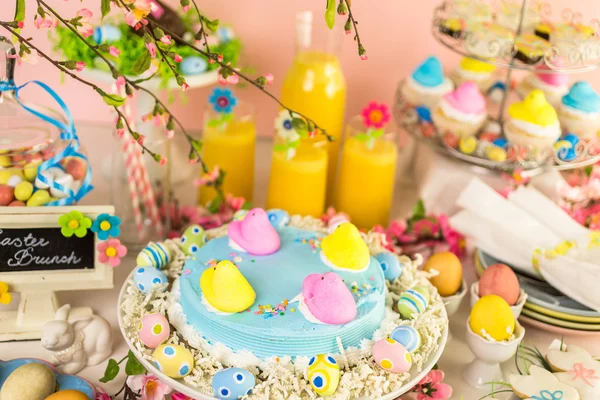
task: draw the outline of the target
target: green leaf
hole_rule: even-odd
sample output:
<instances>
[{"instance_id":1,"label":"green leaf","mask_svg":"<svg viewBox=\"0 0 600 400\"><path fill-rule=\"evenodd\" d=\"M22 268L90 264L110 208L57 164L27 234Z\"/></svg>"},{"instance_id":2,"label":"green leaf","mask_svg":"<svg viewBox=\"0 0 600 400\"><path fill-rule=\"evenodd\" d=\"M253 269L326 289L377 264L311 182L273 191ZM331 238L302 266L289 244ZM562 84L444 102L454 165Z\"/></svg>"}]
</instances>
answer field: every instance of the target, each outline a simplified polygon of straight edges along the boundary
<instances>
[{"instance_id":1,"label":"green leaf","mask_svg":"<svg viewBox=\"0 0 600 400\"><path fill-rule=\"evenodd\" d=\"M140 58L137 59L132 68L132 73L139 75L143 73L148 70L151 64L151 59L152 59L151 55L149 51L145 51Z\"/></svg>"},{"instance_id":2,"label":"green leaf","mask_svg":"<svg viewBox=\"0 0 600 400\"><path fill-rule=\"evenodd\" d=\"M285 151L286 150L286 146L282 144L279 143L274 145L274 151L281 152Z\"/></svg>"},{"instance_id":3,"label":"green leaf","mask_svg":"<svg viewBox=\"0 0 600 400\"><path fill-rule=\"evenodd\" d=\"M425 207L423 201L420 199L414 207L412 214L413 212L412 220L416 221L419 220L423 219L425 216Z\"/></svg>"},{"instance_id":4,"label":"green leaf","mask_svg":"<svg viewBox=\"0 0 600 400\"><path fill-rule=\"evenodd\" d=\"M217 31L219 24L219 19L212 20L204 19L206 26L210 31L215 32Z\"/></svg>"},{"instance_id":5,"label":"green leaf","mask_svg":"<svg viewBox=\"0 0 600 400\"><path fill-rule=\"evenodd\" d=\"M101 0L101 14L103 19L106 15L108 15L111 9L110 6L111 0Z\"/></svg>"},{"instance_id":6,"label":"green leaf","mask_svg":"<svg viewBox=\"0 0 600 400\"><path fill-rule=\"evenodd\" d=\"M381 137L384 133L384 129L376 129L378 130L373 130L370 132L370 136L375 139L376 138Z\"/></svg>"},{"instance_id":7,"label":"green leaf","mask_svg":"<svg viewBox=\"0 0 600 400\"><path fill-rule=\"evenodd\" d=\"M146 369L139 361L135 356L131 350L128 353L128 359L126 364L125 371L127 375L138 375L146 373Z\"/></svg>"},{"instance_id":8,"label":"green leaf","mask_svg":"<svg viewBox=\"0 0 600 400\"><path fill-rule=\"evenodd\" d=\"M362 142L366 141L371 137L365 133L359 133L355 135L355 139L360 141Z\"/></svg>"},{"instance_id":9,"label":"green leaf","mask_svg":"<svg viewBox=\"0 0 600 400\"><path fill-rule=\"evenodd\" d=\"M220 196L216 196L209 204L207 208L208 212L212 214L218 213L222 204L223 204L223 198Z\"/></svg>"},{"instance_id":10,"label":"green leaf","mask_svg":"<svg viewBox=\"0 0 600 400\"><path fill-rule=\"evenodd\" d=\"M233 118L233 113L226 113L222 115L221 120L223 122L228 122L232 120Z\"/></svg>"},{"instance_id":11,"label":"green leaf","mask_svg":"<svg viewBox=\"0 0 600 400\"><path fill-rule=\"evenodd\" d=\"M334 25L335 25L336 13L336 0L327 0L327 6L325 14L325 20L329 29L333 29Z\"/></svg>"},{"instance_id":12,"label":"green leaf","mask_svg":"<svg viewBox=\"0 0 600 400\"><path fill-rule=\"evenodd\" d=\"M105 370L105 374L104 375L100 380L100 382L105 383L109 382L115 379L118 374L119 374L120 370L120 368L116 360L112 359L110 359Z\"/></svg>"},{"instance_id":13,"label":"green leaf","mask_svg":"<svg viewBox=\"0 0 600 400\"><path fill-rule=\"evenodd\" d=\"M252 209L252 203L248 201L247 201L243 204L241 209L245 210L249 210Z\"/></svg>"},{"instance_id":14,"label":"green leaf","mask_svg":"<svg viewBox=\"0 0 600 400\"><path fill-rule=\"evenodd\" d=\"M214 128L218 127L221 123L221 121L217 119L213 119L208 121L208 126Z\"/></svg>"},{"instance_id":15,"label":"green leaf","mask_svg":"<svg viewBox=\"0 0 600 400\"><path fill-rule=\"evenodd\" d=\"M25 17L26 7L25 0L17 0L16 5L16 7L14 21L24 21Z\"/></svg>"},{"instance_id":16,"label":"green leaf","mask_svg":"<svg viewBox=\"0 0 600 400\"><path fill-rule=\"evenodd\" d=\"M307 136L308 132L308 127L306 123L303 119L299 118L293 118L292 121L292 126L296 133L302 137L303 137Z\"/></svg>"},{"instance_id":17,"label":"green leaf","mask_svg":"<svg viewBox=\"0 0 600 400\"><path fill-rule=\"evenodd\" d=\"M126 99L124 97L114 94L109 94L103 93L102 97L104 101L107 105L117 107L122 106L125 102Z\"/></svg>"}]
</instances>

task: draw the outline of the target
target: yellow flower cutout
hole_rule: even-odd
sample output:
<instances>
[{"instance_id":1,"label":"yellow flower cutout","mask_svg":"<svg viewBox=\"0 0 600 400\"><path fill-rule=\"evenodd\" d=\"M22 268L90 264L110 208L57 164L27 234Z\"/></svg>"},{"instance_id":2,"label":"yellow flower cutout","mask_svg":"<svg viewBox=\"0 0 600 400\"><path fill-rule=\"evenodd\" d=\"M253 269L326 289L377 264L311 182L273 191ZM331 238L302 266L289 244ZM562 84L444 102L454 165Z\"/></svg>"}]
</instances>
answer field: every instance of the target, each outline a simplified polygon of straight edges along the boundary
<instances>
[{"instance_id":1,"label":"yellow flower cutout","mask_svg":"<svg viewBox=\"0 0 600 400\"><path fill-rule=\"evenodd\" d=\"M590 242L588 244L587 248L590 249L596 248L600 247L600 232L593 232L589 234L590 238Z\"/></svg>"},{"instance_id":2,"label":"yellow flower cutout","mask_svg":"<svg viewBox=\"0 0 600 400\"><path fill-rule=\"evenodd\" d=\"M8 292L9 288L7 283L4 282L0 282L0 304L4 304L5 305L9 304L12 300L12 295Z\"/></svg>"}]
</instances>

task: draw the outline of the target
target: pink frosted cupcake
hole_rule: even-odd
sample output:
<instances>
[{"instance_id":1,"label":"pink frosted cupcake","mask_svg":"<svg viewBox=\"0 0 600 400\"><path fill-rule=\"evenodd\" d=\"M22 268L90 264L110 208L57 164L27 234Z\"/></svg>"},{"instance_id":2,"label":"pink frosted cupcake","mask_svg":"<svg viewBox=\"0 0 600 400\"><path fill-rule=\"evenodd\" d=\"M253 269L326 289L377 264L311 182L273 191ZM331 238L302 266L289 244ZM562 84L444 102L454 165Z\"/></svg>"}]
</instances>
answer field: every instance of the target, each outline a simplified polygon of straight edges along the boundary
<instances>
[{"instance_id":1,"label":"pink frosted cupcake","mask_svg":"<svg viewBox=\"0 0 600 400\"><path fill-rule=\"evenodd\" d=\"M567 74L555 73L533 73L526 76L519 84L516 90L522 98L525 98L532 90L537 89L541 90L544 94L547 100L553 107L557 108L561 103L561 98L569 92L569 77ZM544 63L542 63L535 69L547 71L551 69ZM556 66L560 67L564 64L557 59Z\"/></svg>"},{"instance_id":2,"label":"pink frosted cupcake","mask_svg":"<svg viewBox=\"0 0 600 400\"><path fill-rule=\"evenodd\" d=\"M469 81L462 84L449 94L445 95L432 114L432 118L435 125L441 134L449 132L462 136L471 136L478 132L485 122L487 117L486 102L484 97L475 83Z\"/></svg>"}]
</instances>

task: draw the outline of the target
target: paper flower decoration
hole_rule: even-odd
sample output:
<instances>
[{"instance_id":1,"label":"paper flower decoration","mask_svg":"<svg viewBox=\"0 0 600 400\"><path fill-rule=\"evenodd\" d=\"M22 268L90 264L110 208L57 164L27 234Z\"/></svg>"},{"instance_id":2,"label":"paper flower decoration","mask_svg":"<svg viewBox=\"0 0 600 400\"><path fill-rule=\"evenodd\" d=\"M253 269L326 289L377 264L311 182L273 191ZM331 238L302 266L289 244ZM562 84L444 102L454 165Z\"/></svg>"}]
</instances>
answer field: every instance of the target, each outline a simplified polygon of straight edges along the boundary
<instances>
[{"instance_id":1,"label":"paper flower decoration","mask_svg":"<svg viewBox=\"0 0 600 400\"><path fill-rule=\"evenodd\" d=\"M275 128L277 135L286 141L290 142L299 140L300 137L293 127L292 122L292 118L286 109L280 111L275 121Z\"/></svg>"},{"instance_id":2,"label":"paper flower decoration","mask_svg":"<svg viewBox=\"0 0 600 400\"><path fill-rule=\"evenodd\" d=\"M218 113L230 114L233 110L237 103L237 98L233 95L232 91L226 88L215 88L209 98L209 101L215 111Z\"/></svg>"},{"instance_id":3,"label":"paper flower decoration","mask_svg":"<svg viewBox=\"0 0 600 400\"><path fill-rule=\"evenodd\" d=\"M417 400L427 400L429 399L446 400L452 397L453 390L451 386L445 383L442 383L445 375L443 371L439 370L432 370L416 385L413 391L417 393Z\"/></svg>"},{"instance_id":4,"label":"paper flower decoration","mask_svg":"<svg viewBox=\"0 0 600 400\"><path fill-rule=\"evenodd\" d=\"M71 237L75 234L76 237L83 238L87 234L87 230L91 227L92 223L91 219L84 216L81 212L77 211L72 211L59 217L58 222L61 227L61 232L63 236L67 237Z\"/></svg>"},{"instance_id":5,"label":"paper flower decoration","mask_svg":"<svg viewBox=\"0 0 600 400\"><path fill-rule=\"evenodd\" d=\"M382 128L390 121L391 117L388 106L382 103L380 104L376 102L371 102L362 110L361 114L365 127L369 128L380 129Z\"/></svg>"},{"instance_id":6,"label":"paper flower decoration","mask_svg":"<svg viewBox=\"0 0 600 400\"><path fill-rule=\"evenodd\" d=\"M9 304L12 300L12 296L9 292L9 288L7 283L3 282L0 282L0 304L4 304L5 305Z\"/></svg>"},{"instance_id":7,"label":"paper flower decoration","mask_svg":"<svg viewBox=\"0 0 600 400\"><path fill-rule=\"evenodd\" d=\"M119 236L121 232L119 226L121 224L121 220L118 216L114 216L104 213L99 215L97 219L92 223L91 230L93 232L97 235L100 240L107 240L110 235L115 238Z\"/></svg>"},{"instance_id":8,"label":"paper flower decoration","mask_svg":"<svg viewBox=\"0 0 600 400\"><path fill-rule=\"evenodd\" d=\"M98 260L102 263L106 264L107 263L114 267L119 266L122 258L127 254L127 248L123 245L121 243L119 239L109 239L108 241L102 242L97 245L98 256Z\"/></svg>"},{"instance_id":9,"label":"paper flower decoration","mask_svg":"<svg viewBox=\"0 0 600 400\"><path fill-rule=\"evenodd\" d=\"M142 400L162 400L173 390L168 385L160 381L157 377L150 375L133 375L128 380L128 384L131 389L136 392L141 391Z\"/></svg>"}]
</instances>

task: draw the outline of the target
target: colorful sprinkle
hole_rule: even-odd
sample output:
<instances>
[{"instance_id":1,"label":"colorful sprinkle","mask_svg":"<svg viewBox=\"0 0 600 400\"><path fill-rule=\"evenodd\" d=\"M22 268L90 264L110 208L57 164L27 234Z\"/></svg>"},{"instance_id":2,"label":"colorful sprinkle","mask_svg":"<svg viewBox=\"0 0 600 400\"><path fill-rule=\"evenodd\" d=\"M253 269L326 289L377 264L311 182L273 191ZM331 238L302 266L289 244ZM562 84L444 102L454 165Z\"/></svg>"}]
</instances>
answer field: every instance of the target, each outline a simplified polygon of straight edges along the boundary
<instances>
[{"instance_id":1,"label":"colorful sprinkle","mask_svg":"<svg viewBox=\"0 0 600 400\"><path fill-rule=\"evenodd\" d=\"M242 257L238 256L235 256L233 259L234 262L237 263L241 263L242 261Z\"/></svg>"},{"instance_id":2,"label":"colorful sprinkle","mask_svg":"<svg viewBox=\"0 0 600 400\"><path fill-rule=\"evenodd\" d=\"M188 269L184 270L183 273L184 275L188 275L191 274L192 271Z\"/></svg>"}]
</instances>

